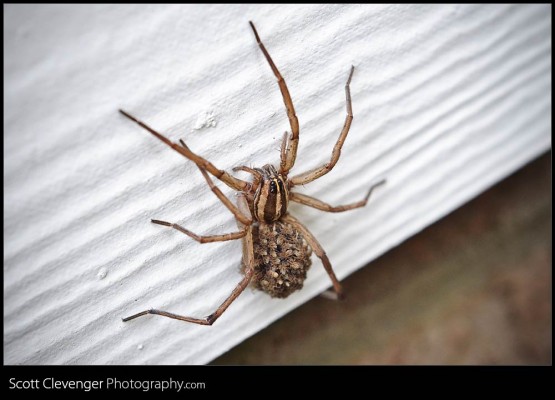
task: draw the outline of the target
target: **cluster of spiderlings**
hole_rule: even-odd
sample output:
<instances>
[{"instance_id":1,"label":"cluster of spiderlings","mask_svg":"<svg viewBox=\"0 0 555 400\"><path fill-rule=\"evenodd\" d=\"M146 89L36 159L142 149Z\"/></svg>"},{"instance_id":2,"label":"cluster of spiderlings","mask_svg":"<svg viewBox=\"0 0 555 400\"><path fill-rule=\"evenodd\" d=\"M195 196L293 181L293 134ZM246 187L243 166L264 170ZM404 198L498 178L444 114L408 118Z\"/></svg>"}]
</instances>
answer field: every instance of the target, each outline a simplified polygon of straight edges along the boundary
<instances>
[{"instance_id":1,"label":"cluster of spiderlings","mask_svg":"<svg viewBox=\"0 0 555 400\"><path fill-rule=\"evenodd\" d=\"M312 251L299 232L287 223L278 221L271 224L263 224L253 227L253 235L255 263L252 285L256 288L265 292L272 297L281 298L286 298L293 292L302 288L311 264L311 257Z\"/></svg>"}]
</instances>

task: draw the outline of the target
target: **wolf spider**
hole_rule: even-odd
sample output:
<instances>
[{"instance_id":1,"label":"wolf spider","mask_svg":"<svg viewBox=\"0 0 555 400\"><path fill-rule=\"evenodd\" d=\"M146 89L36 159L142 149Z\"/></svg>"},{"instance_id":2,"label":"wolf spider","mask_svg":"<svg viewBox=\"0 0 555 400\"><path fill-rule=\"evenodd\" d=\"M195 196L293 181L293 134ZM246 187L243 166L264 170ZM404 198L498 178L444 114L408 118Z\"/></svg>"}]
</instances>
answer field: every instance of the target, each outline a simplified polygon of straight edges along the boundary
<instances>
[{"instance_id":1,"label":"wolf spider","mask_svg":"<svg viewBox=\"0 0 555 400\"><path fill-rule=\"evenodd\" d=\"M179 144L173 142L144 123L123 110L118 110L125 116L141 126L167 145L196 164L212 191L235 217L240 228L238 232L209 236L198 235L176 224L159 220L152 220L153 223L173 228L202 243L219 242L243 238L243 278L223 303L211 314L204 318L194 318L154 309L146 310L123 319L124 322L149 314L153 314L202 325L212 325L252 281L255 288L264 291L272 297L285 298L295 291L301 289L311 262L310 258L312 251L320 258L326 271L330 278L337 298L343 298L342 288L322 247L309 230L287 211L289 200L328 212L341 212L365 206L374 188L385 183L385 179L371 186L364 199L347 205L332 206L315 198L291 191L294 186L307 184L323 176L332 170L339 158L341 149L349 131L353 117L350 90L350 83L354 70L352 66L345 87L347 116L342 130L332 152L330 161L324 165L289 178L288 175L295 163L299 138L299 124L287 85L262 42L253 23L249 21L257 42L276 78L284 101L291 129L291 136L285 133L281 144L279 170L268 163L261 168L237 167L232 170L250 173L253 178L250 182L239 179L215 167L212 163L191 151L182 139ZM214 184L209 173L239 192L238 206L234 205Z\"/></svg>"}]
</instances>

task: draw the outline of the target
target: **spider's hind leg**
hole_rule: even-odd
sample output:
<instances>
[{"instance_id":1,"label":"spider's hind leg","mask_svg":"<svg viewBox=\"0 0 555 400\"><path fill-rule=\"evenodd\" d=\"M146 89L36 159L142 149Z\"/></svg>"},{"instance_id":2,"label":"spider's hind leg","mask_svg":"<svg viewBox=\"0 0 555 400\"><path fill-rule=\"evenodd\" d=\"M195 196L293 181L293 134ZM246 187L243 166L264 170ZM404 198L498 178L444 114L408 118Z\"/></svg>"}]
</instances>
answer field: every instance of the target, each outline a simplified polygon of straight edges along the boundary
<instances>
[{"instance_id":1,"label":"spider's hind leg","mask_svg":"<svg viewBox=\"0 0 555 400\"><path fill-rule=\"evenodd\" d=\"M204 318L195 318L176 314L165 311L153 309L146 310L122 319L123 323L139 317L150 314L158 315L182 321L203 325L212 325L226 310L231 304L244 290L248 286L253 274L253 269L252 268L245 270L245 276L228 297L216 310L215 312Z\"/></svg>"},{"instance_id":2,"label":"spider's hind leg","mask_svg":"<svg viewBox=\"0 0 555 400\"><path fill-rule=\"evenodd\" d=\"M244 227L245 231L244 238L244 247L245 251L243 259L244 267L244 277L233 290L231 293L212 314L204 318L195 318L176 314L160 310L152 309L143 311L122 319L125 322L145 315L152 314L192 323L203 325L212 325L227 309L233 302L245 289L249 285L254 273L254 250L252 230L252 224ZM245 200L244 197L240 199L240 207L244 207Z\"/></svg>"},{"instance_id":3,"label":"spider's hind leg","mask_svg":"<svg viewBox=\"0 0 555 400\"><path fill-rule=\"evenodd\" d=\"M342 287L334 272L330 262L324 250L318 241L306 227L295 218L289 214L288 214L281 219L290 224L299 231L317 256L321 259L322 263L332 282L334 290L339 300L344 298Z\"/></svg>"}]
</instances>

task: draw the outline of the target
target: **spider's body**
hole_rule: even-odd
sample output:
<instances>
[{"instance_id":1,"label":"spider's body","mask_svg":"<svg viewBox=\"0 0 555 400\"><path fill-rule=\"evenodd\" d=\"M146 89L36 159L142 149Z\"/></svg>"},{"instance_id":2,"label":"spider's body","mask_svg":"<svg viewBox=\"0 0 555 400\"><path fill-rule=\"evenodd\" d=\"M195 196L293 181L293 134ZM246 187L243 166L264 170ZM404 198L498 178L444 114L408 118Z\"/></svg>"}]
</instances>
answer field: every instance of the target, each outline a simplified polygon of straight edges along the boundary
<instances>
[{"instance_id":1,"label":"spider's body","mask_svg":"<svg viewBox=\"0 0 555 400\"><path fill-rule=\"evenodd\" d=\"M274 166L268 164L260 168L249 169L244 167L245 171L252 173L254 178L251 191L255 194L246 196L250 213L254 220L252 233L254 260L254 273L252 279L251 286L277 298L285 298L295 291L302 289L308 270L311 265L311 256L312 252L301 233L291 224L280 219L286 215L289 199L289 191L287 178L279 173ZM243 261L243 266L247 264Z\"/></svg>"},{"instance_id":2,"label":"spider's body","mask_svg":"<svg viewBox=\"0 0 555 400\"><path fill-rule=\"evenodd\" d=\"M314 198L291 190L295 186L310 183L332 170L339 158L341 148L347 136L353 118L349 85L354 71L353 66L345 87L347 106L347 114L344 126L333 150L330 161L324 165L292 177L288 176L295 163L299 137L299 124L289 92L284 80L259 37L254 25L250 22L257 42L277 79L284 101L291 129L291 135L285 134L282 140L279 169L268 164L260 168L238 167L233 170L251 173L253 177L251 182L241 180L214 166L211 162L192 152L181 139L179 144L173 142L144 123L120 109L121 113L141 126L167 145L196 164L212 191L234 215L240 228L237 232L208 236L198 235L176 224L158 220L151 220L157 224L171 227L202 243L243 239L243 279L215 312L204 318L194 318L152 309L141 312L123 319L127 321L148 314L156 314L183 321L204 325L212 325L249 284L273 297L284 298L302 288L311 264L312 251L319 257L332 282L337 298L342 298L342 288L322 247L306 227L286 211L290 200L328 212L341 212L365 206L373 189L386 181L381 181L371 186L365 198L357 202L335 207ZM239 193L239 203L236 207L213 183L209 173Z\"/></svg>"}]
</instances>

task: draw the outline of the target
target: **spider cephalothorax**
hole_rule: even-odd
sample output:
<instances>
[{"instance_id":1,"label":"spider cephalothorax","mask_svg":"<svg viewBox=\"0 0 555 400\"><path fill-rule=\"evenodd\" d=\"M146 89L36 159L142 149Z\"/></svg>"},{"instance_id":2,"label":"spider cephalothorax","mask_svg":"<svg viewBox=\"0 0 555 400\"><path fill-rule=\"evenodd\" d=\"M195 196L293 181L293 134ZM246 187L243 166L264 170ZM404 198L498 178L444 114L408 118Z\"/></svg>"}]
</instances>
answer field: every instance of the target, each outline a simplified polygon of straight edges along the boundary
<instances>
[{"instance_id":1,"label":"spider cephalothorax","mask_svg":"<svg viewBox=\"0 0 555 400\"><path fill-rule=\"evenodd\" d=\"M254 195L252 212L252 216L258 221L271 222L276 221L286 214L289 200L288 187L286 178L277 172L275 168L271 165L267 164L262 168L256 168L254 171L258 172L258 186Z\"/></svg>"},{"instance_id":2,"label":"spider cephalothorax","mask_svg":"<svg viewBox=\"0 0 555 400\"><path fill-rule=\"evenodd\" d=\"M310 183L332 170L339 158L341 148L347 136L353 118L349 85L354 71L352 66L345 88L347 108L345 124L333 149L330 161L322 166L288 178L289 172L295 164L299 137L299 124L288 89L284 80L259 37L254 25L250 23L257 42L277 79L284 101L291 129L290 137L286 133L282 140L279 169L268 164L260 168L238 167L233 170L251 173L254 179L250 182L239 179L218 168L202 157L192 152L181 139L179 144L173 142L144 123L121 109L120 112L147 130L160 140L196 164L212 191L234 215L240 228L237 232L208 236L198 235L176 224L158 220L151 220L157 224L171 227L202 243L243 239L242 280L215 312L204 318L196 318L179 315L159 310L146 310L123 319L127 321L148 314L153 314L203 325L212 325L249 284L273 297L284 298L302 287L311 264L312 251L319 257L332 282L337 298L342 298L342 288L322 247L306 227L287 212L288 202L292 201L329 212L341 212L365 206L374 188L384 183L383 180L371 186L365 198L357 202L335 207L309 196L289 191L295 186ZM237 207L213 184L209 173L240 193Z\"/></svg>"}]
</instances>

